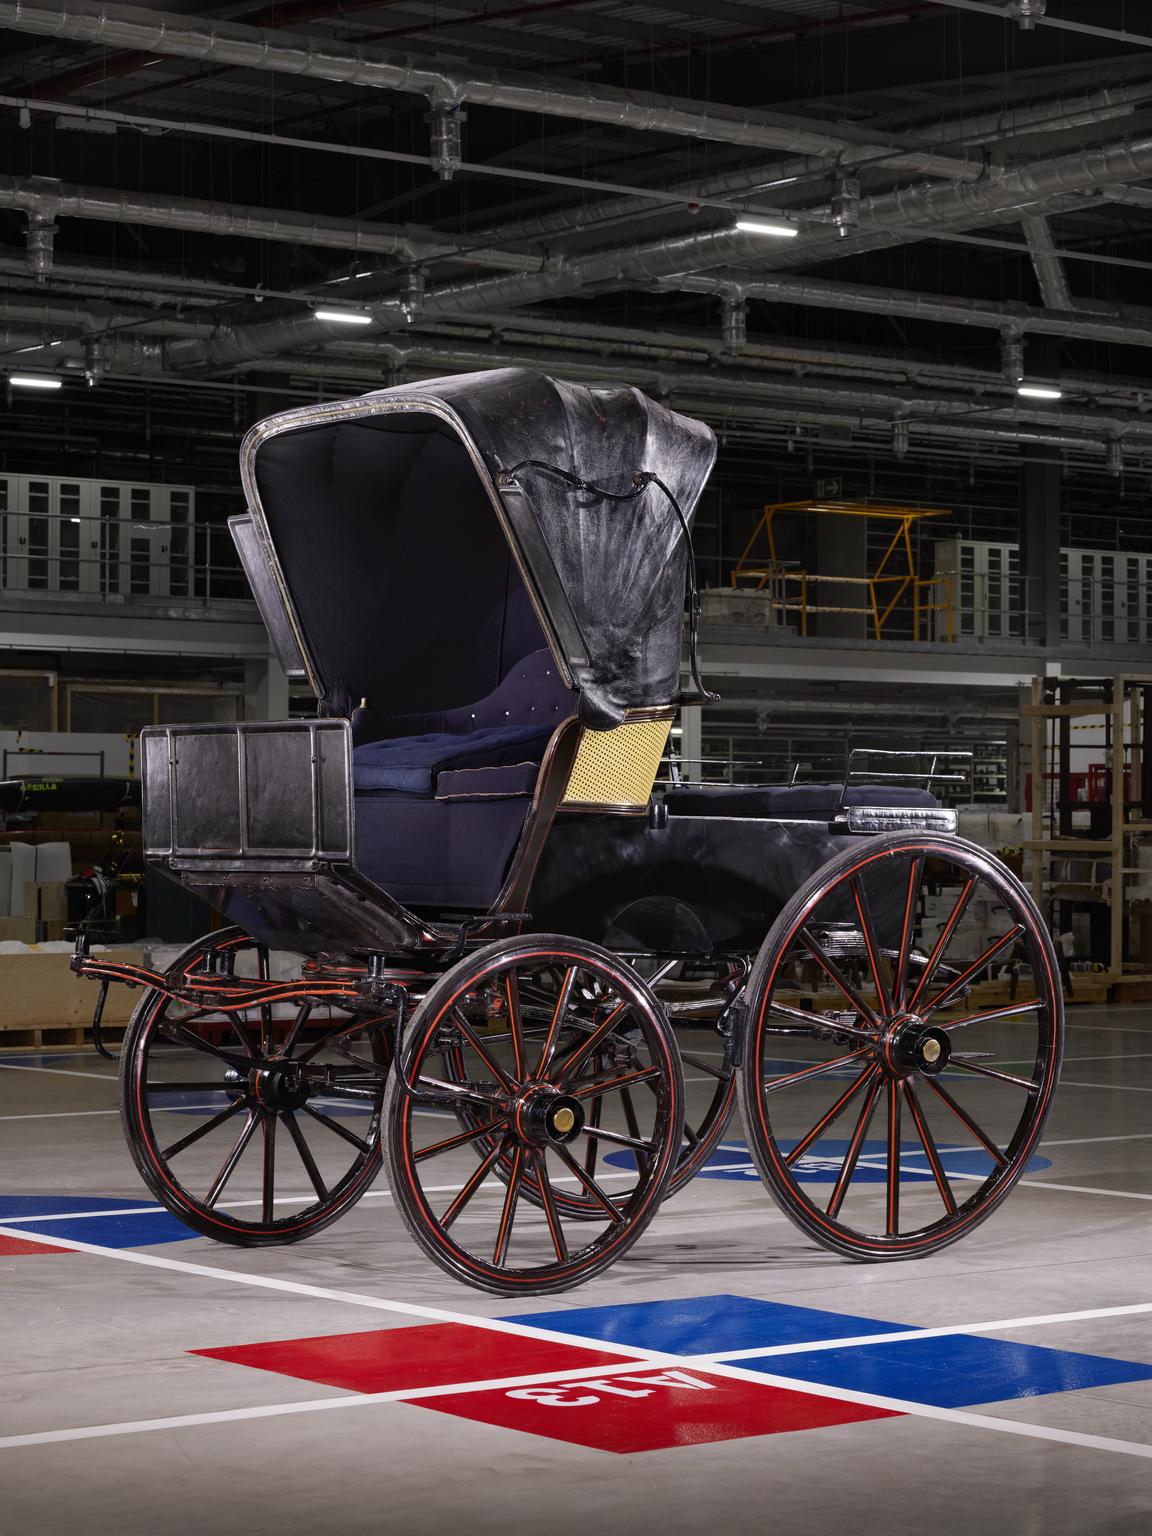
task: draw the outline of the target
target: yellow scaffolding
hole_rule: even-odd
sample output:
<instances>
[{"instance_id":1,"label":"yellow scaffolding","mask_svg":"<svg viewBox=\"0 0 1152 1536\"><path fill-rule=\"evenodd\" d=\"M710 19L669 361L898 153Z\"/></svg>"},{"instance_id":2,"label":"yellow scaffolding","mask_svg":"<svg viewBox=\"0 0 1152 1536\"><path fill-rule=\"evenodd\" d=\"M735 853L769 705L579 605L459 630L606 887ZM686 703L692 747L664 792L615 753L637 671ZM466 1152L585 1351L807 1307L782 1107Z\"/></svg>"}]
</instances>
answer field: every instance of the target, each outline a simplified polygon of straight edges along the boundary
<instances>
[{"instance_id":1,"label":"yellow scaffolding","mask_svg":"<svg viewBox=\"0 0 1152 1536\"><path fill-rule=\"evenodd\" d=\"M916 566L911 537L912 527L921 520L951 515L947 510L850 502L798 501L765 505L748 543L729 575L732 589L752 582L754 590L773 589L769 601L778 608L799 611L801 634L808 635L808 614L829 612L869 614L876 639L882 638L884 626L901 600L911 592L915 638L920 639L921 616L935 611L947 613L947 639L953 640L950 577L921 577ZM874 571L864 577L848 577L786 569L778 556L774 522L778 513L865 518L896 524L892 537ZM861 585L867 587L867 608L811 604L810 589L821 582L833 585ZM787 596L787 583L796 583L799 595L793 600ZM895 588L885 603L881 587ZM905 568L888 571L889 565L899 566L902 555ZM943 597L936 595L943 586Z\"/></svg>"}]
</instances>

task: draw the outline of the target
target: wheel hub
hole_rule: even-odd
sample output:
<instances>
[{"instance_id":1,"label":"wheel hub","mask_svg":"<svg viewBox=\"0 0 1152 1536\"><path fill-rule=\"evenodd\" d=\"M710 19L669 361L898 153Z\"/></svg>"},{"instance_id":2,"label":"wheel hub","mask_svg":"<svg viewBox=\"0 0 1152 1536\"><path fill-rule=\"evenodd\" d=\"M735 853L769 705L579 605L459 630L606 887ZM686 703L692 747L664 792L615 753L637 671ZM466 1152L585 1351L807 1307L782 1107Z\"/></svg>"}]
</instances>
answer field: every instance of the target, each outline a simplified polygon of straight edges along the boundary
<instances>
[{"instance_id":1,"label":"wheel hub","mask_svg":"<svg viewBox=\"0 0 1152 1536\"><path fill-rule=\"evenodd\" d=\"M302 1108L310 1096L312 1087L296 1063L265 1062L260 1066L251 1068L246 1075L231 1069L225 1076L229 1085L243 1090L249 1099L263 1108L278 1111L294 1111Z\"/></svg>"},{"instance_id":2,"label":"wheel hub","mask_svg":"<svg viewBox=\"0 0 1152 1536\"><path fill-rule=\"evenodd\" d=\"M886 1024L880 1040L880 1051L884 1062L893 1075L905 1077L917 1072L930 1076L939 1075L948 1064L951 1054L951 1042L946 1032L927 1025L916 1015L901 1015Z\"/></svg>"},{"instance_id":3,"label":"wheel hub","mask_svg":"<svg viewBox=\"0 0 1152 1536\"><path fill-rule=\"evenodd\" d=\"M584 1126L585 1118L581 1101L573 1096L545 1088L532 1090L517 1103L513 1112L513 1120L517 1130L524 1140L536 1145L552 1144L564 1145L579 1135Z\"/></svg>"}]
</instances>

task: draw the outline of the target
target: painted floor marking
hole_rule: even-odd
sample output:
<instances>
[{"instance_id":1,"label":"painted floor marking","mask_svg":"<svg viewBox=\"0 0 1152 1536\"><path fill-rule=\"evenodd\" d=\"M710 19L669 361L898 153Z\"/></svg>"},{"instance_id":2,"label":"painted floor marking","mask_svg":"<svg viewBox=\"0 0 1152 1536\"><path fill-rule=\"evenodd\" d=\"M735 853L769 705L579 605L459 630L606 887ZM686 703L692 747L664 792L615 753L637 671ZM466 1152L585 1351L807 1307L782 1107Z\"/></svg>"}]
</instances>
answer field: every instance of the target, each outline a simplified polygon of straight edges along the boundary
<instances>
[{"instance_id":1,"label":"painted floor marking","mask_svg":"<svg viewBox=\"0 0 1152 1536\"><path fill-rule=\"evenodd\" d=\"M63 1075L75 1078L82 1078L88 1081L115 1084L117 1080L116 1074L111 1072L83 1072L67 1069L52 1068L7 1062L0 1062L0 1070L9 1070L21 1072L33 1072L51 1075Z\"/></svg>"},{"instance_id":2,"label":"painted floor marking","mask_svg":"<svg viewBox=\"0 0 1152 1536\"><path fill-rule=\"evenodd\" d=\"M1071 1088L1101 1089L1111 1091L1119 1091L1152 1093L1152 1086L1144 1086L1129 1084L1118 1084L1110 1082L1078 1082L1067 1080L1061 1077L1059 1084L1059 1088Z\"/></svg>"},{"instance_id":3,"label":"painted floor marking","mask_svg":"<svg viewBox=\"0 0 1152 1536\"><path fill-rule=\"evenodd\" d=\"M44 1244L183 1275L191 1275L278 1292L354 1305L398 1315L459 1324L519 1336L571 1342L571 1336L523 1323L512 1324L496 1318L480 1318L448 1309L390 1300L263 1275L256 1275L128 1250L115 1250L71 1240L43 1237ZM1152 1446L954 1409L944 1409L809 1383L802 1389L813 1395L832 1397L894 1412L1023 1437L1152 1459ZM172 1419L130 1422L126 1430L117 1425L90 1426L0 1438L0 1450L19 1446L175 1427ZM225 1410L227 1418L263 1417L322 1409L333 1404L331 1397L282 1405L268 1405L256 1410ZM744 1369L735 1365L709 1362L708 1371L728 1379L758 1381L793 1391L801 1390L794 1381ZM685 1357L629 1348L634 1357L661 1365L685 1366ZM1114 1315L1152 1312L1152 1302L1119 1309L1095 1309L1084 1316ZM220 1414L182 1416L180 1426L221 1421ZM347 1406L369 1404L372 1398L358 1394ZM22 1237L22 1233L0 1226L0 1237Z\"/></svg>"}]
</instances>

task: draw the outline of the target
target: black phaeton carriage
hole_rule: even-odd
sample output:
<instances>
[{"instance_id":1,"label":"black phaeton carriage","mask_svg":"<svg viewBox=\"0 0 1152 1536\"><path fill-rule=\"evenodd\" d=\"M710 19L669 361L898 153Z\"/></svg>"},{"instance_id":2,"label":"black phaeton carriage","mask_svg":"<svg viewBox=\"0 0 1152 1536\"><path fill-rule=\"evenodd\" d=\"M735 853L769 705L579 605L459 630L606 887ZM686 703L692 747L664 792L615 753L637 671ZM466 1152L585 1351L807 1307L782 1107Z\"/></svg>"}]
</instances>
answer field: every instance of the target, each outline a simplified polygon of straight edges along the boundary
<instances>
[{"instance_id":1,"label":"black phaeton carriage","mask_svg":"<svg viewBox=\"0 0 1152 1536\"><path fill-rule=\"evenodd\" d=\"M233 530L265 623L285 670L315 688L317 719L151 729L142 743L147 862L203 899L234 925L206 934L163 973L112 964L78 944L78 972L144 987L122 1049L123 1118L136 1165L158 1199L201 1233L241 1245L290 1242L322 1229L366 1193L387 1157L390 1193L417 1242L447 1271L483 1289L524 1295L562 1289L596 1274L631 1247L662 1201L706 1166L745 1155L723 1139L739 1093L750 1158L787 1213L817 1242L856 1259L915 1258L953 1241L991 1213L1029 1164L1049 1111L1061 1054L1062 1000L1050 940L1026 891L996 859L954 836L955 819L924 790L877 785L739 788L655 783L678 704L704 698L695 664L696 588L688 525L716 453L711 431L625 388L572 386L521 370L499 370L290 411L255 427L241 456L250 513ZM679 688L687 586L693 690ZM1011 972L1011 994L988 998L989 982Z\"/></svg>"}]
</instances>

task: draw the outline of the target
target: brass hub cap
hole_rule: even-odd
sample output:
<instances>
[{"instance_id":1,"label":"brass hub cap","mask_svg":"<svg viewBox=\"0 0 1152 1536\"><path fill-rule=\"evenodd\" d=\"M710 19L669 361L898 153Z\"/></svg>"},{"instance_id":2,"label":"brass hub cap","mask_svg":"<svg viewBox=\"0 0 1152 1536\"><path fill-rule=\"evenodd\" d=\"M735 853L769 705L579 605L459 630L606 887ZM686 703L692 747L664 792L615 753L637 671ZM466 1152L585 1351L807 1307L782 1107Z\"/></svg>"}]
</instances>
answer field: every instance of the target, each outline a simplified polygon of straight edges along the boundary
<instances>
[{"instance_id":1,"label":"brass hub cap","mask_svg":"<svg viewBox=\"0 0 1152 1536\"><path fill-rule=\"evenodd\" d=\"M880 1054L885 1065L894 1076L907 1077L916 1071L932 1077L940 1073L947 1067L951 1053L951 1042L946 1032L927 1025L918 1016L907 1014L886 1022L880 1040Z\"/></svg>"},{"instance_id":2,"label":"brass hub cap","mask_svg":"<svg viewBox=\"0 0 1152 1536\"><path fill-rule=\"evenodd\" d=\"M585 1121L583 1106L579 1099L550 1088L537 1088L528 1092L515 1107L513 1117L516 1129L524 1140L537 1145L549 1143L563 1145L573 1140L583 1129Z\"/></svg>"}]
</instances>

